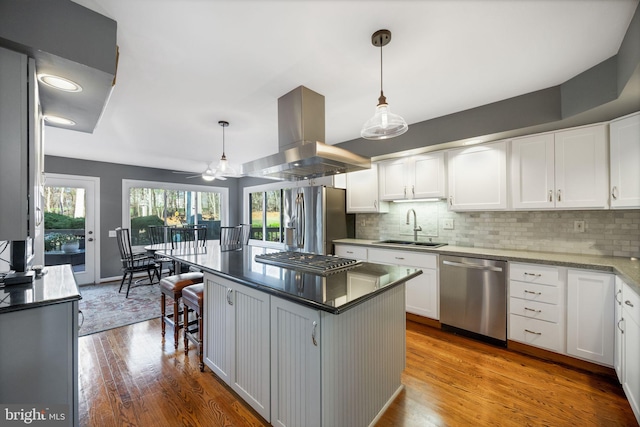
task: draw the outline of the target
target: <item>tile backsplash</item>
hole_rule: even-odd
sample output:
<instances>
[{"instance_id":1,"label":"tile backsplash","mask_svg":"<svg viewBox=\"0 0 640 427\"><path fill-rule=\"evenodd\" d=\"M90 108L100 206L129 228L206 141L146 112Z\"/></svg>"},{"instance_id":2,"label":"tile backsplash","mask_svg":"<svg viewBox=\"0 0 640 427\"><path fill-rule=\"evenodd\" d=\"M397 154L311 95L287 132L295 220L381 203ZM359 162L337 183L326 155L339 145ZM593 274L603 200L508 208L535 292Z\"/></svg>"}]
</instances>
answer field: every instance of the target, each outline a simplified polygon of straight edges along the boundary
<instances>
[{"instance_id":1,"label":"tile backsplash","mask_svg":"<svg viewBox=\"0 0 640 427\"><path fill-rule=\"evenodd\" d=\"M410 225L406 224L408 209L414 209L416 213L417 223L422 229L418 234L418 240L431 240L459 246L553 252L630 257L640 257L640 210L564 211L457 212L449 212L445 201L438 202L406 203L390 203L389 214L356 214L356 237L363 239L386 239L399 238L409 240L413 239L413 214L409 216ZM576 221L584 221L584 232L574 231ZM452 220L454 230L444 229L445 220Z\"/></svg>"}]
</instances>

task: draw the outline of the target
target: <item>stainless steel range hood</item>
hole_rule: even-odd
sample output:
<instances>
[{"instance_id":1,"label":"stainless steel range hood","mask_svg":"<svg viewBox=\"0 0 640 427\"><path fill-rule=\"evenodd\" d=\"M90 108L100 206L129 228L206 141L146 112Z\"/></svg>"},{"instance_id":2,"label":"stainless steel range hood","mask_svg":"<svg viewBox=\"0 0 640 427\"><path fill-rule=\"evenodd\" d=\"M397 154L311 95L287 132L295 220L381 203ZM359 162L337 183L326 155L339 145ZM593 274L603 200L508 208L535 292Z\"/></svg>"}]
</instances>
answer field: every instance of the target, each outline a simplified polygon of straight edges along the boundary
<instances>
[{"instance_id":1,"label":"stainless steel range hood","mask_svg":"<svg viewBox=\"0 0 640 427\"><path fill-rule=\"evenodd\" d=\"M278 178L289 180L296 180L313 178L371 168L371 162L369 158L363 157L341 148L325 144L325 122L324 96L317 93L303 86L300 86L278 99L278 116L279 152L273 155L249 162L242 165L242 173L249 176Z\"/></svg>"}]
</instances>

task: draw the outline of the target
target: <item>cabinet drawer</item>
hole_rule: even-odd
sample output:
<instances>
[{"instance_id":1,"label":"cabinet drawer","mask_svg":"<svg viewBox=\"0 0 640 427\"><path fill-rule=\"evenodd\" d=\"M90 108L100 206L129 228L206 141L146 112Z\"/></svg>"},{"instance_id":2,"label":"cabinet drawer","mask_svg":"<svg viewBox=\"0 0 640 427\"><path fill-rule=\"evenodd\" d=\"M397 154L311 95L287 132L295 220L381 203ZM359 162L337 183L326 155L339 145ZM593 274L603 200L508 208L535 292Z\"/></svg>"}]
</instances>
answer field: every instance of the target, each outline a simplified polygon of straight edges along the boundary
<instances>
[{"instance_id":1,"label":"cabinet drawer","mask_svg":"<svg viewBox=\"0 0 640 427\"><path fill-rule=\"evenodd\" d=\"M560 318L560 307L557 305L544 303L533 301L528 301L521 299L512 297L510 300L510 313L550 322L558 323Z\"/></svg>"},{"instance_id":2,"label":"cabinet drawer","mask_svg":"<svg viewBox=\"0 0 640 427\"><path fill-rule=\"evenodd\" d=\"M536 319L529 318L513 314L509 314L509 339L561 353L563 352L562 341L561 325L557 323L552 323Z\"/></svg>"},{"instance_id":3,"label":"cabinet drawer","mask_svg":"<svg viewBox=\"0 0 640 427\"><path fill-rule=\"evenodd\" d=\"M632 290L630 286L625 283L624 282L622 295L623 297L623 304L622 304L625 315L628 315L634 319L636 323L640 323L640 295L633 290Z\"/></svg>"},{"instance_id":4,"label":"cabinet drawer","mask_svg":"<svg viewBox=\"0 0 640 427\"><path fill-rule=\"evenodd\" d=\"M510 269L509 279L532 283L546 284L548 285L557 286L560 280L558 268L554 267L550 267L534 264L529 264L509 263Z\"/></svg>"},{"instance_id":5,"label":"cabinet drawer","mask_svg":"<svg viewBox=\"0 0 640 427\"><path fill-rule=\"evenodd\" d=\"M370 249L368 251L368 261L374 263L387 264L412 267L422 268L437 269L438 262L437 255L433 254L422 253L406 251L379 249Z\"/></svg>"},{"instance_id":6,"label":"cabinet drawer","mask_svg":"<svg viewBox=\"0 0 640 427\"><path fill-rule=\"evenodd\" d=\"M553 304L560 304L560 292L558 287L547 285L541 285L534 283L528 283L511 280L510 283L510 297L514 297L529 301L535 301Z\"/></svg>"},{"instance_id":7,"label":"cabinet drawer","mask_svg":"<svg viewBox=\"0 0 640 427\"><path fill-rule=\"evenodd\" d=\"M335 245L335 255L342 257L360 260L367 261L367 248L365 247L344 245Z\"/></svg>"}]
</instances>

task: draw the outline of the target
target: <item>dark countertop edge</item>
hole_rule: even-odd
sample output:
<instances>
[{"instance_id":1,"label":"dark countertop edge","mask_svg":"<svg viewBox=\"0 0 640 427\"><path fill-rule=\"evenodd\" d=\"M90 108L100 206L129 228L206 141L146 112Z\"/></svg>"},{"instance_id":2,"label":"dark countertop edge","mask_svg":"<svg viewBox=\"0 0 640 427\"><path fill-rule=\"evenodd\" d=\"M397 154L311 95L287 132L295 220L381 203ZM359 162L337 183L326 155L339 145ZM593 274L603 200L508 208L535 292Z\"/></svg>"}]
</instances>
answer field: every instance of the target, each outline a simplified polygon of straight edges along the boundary
<instances>
[{"instance_id":1,"label":"dark countertop edge","mask_svg":"<svg viewBox=\"0 0 640 427\"><path fill-rule=\"evenodd\" d=\"M338 315L362 303L415 277L422 274L422 270L418 269L414 272L406 276L399 280L394 281L375 291L338 307L333 307L323 304L267 286L257 282L242 279L237 277L220 271L187 261L181 260L180 262L190 265L203 271L235 282L293 302L315 309Z\"/></svg>"},{"instance_id":2,"label":"dark countertop edge","mask_svg":"<svg viewBox=\"0 0 640 427\"><path fill-rule=\"evenodd\" d=\"M77 296L71 296L63 298L55 299L44 301L27 303L23 304L4 307L0 308L0 314L17 311L30 309L63 303L78 301L82 299L82 296L78 294Z\"/></svg>"},{"instance_id":3,"label":"dark countertop edge","mask_svg":"<svg viewBox=\"0 0 640 427\"><path fill-rule=\"evenodd\" d=\"M360 239L340 239L333 242L335 244L340 244L397 250L402 250L420 253L473 257L484 257L504 261L551 265L563 267L579 268L613 273L620 276L636 293L640 294L640 274L632 275L629 270L636 270L640 268L640 261L631 261L629 258L565 253L539 252L504 249L474 248L468 248L448 245L436 248L422 247L411 247L380 243L373 243L378 240ZM637 263L637 268L615 265L618 263ZM561 260L557 257L572 258L576 260ZM580 258L590 258L587 260L580 260ZM603 258L598 261L593 258Z\"/></svg>"}]
</instances>

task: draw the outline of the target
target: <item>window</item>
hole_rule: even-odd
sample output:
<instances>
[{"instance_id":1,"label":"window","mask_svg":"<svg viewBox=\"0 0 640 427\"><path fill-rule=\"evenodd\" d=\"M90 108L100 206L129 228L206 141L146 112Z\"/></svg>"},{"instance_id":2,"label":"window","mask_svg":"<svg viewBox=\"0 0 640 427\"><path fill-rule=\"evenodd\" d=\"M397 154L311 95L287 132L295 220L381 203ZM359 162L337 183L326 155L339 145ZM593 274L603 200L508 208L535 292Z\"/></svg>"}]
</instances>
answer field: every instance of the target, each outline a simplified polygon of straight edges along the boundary
<instances>
[{"instance_id":1,"label":"window","mask_svg":"<svg viewBox=\"0 0 640 427\"><path fill-rule=\"evenodd\" d=\"M249 193L250 217L251 230L250 239L268 242L282 242L282 189L267 191Z\"/></svg>"},{"instance_id":2,"label":"window","mask_svg":"<svg viewBox=\"0 0 640 427\"><path fill-rule=\"evenodd\" d=\"M223 202L227 197L229 189L194 185L187 188L180 188L174 184L127 180L123 180L123 196L126 200L123 204L123 224L129 224L132 246L138 246L150 244L147 228L151 225L166 225L179 227L189 225L202 224L207 225L207 239L211 240L219 238L220 223L227 223L227 211L226 206Z\"/></svg>"}]
</instances>

